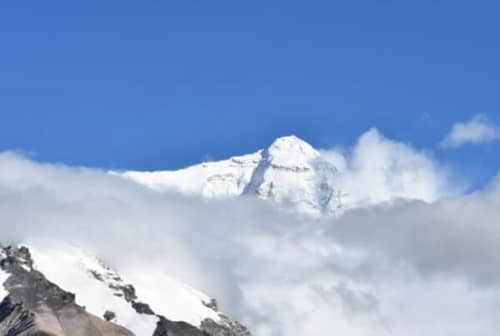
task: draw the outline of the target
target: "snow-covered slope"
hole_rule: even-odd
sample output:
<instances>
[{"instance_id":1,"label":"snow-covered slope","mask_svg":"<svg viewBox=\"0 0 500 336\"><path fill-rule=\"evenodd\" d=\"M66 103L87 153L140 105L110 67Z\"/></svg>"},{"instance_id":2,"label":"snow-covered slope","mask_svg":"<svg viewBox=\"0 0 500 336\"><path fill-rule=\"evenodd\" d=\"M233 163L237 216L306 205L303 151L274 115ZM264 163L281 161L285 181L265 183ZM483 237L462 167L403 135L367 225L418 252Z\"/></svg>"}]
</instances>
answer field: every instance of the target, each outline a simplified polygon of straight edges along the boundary
<instances>
[{"instance_id":1,"label":"snow-covered slope","mask_svg":"<svg viewBox=\"0 0 500 336\"><path fill-rule=\"evenodd\" d=\"M204 163L176 171L165 171L147 172L129 171L113 174L118 174L157 190L175 190L188 194L202 195L208 197L230 197L242 195L256 195L264 199L268 199L302 212L314 215L335 213L340 206L339 196L341 192L336 186L336 179L338 172L335 166L323 159L319 152L306 142L294 136L285 136L277 139L267 148L252 154L233 157L227 160Z\"/></svg>"},{"instance_id":2,"label":"snow-covered slope","mask_svg":"<svg viewBox=\"0 0 500 336\"><path fill-rule=\"evenodd\" d=\"M74 302L78 305L83 306L86 312L123 327L137 335L144 336L156 334L160 321L182 321L201 330L219 328L228 335L238 335L232 330L241 330L240 335L249 335L244 327L233 321L218 311L215 300L161 272L135 275L133 284L96 258L73 246L65 244L52 244L46 241L36 240L22 245L29 248L22 251L22 255L15 249L0 248L0 264L6 257L6 251L13 251L18 255L13 260L17 259L21 268L21 272L39 272L48 280L64 290L74 294ZM2 265L0 269L0 302L9 294L4 285L10 274L4 270ZM48 297L48 293L40 293L42 297Z\"/></svg>"},{"instance_id":3,"label":"snow-covered slope","mask_svg":"<svg viewBox=\"0 0 500 336\"><path fill-rule=\"evenodd\" d=\"M9 276L7 272L5 272L1 267L0 269L0 303L8 294L8 293L5 289L2 284L7 280L8 276ZM5 258L5 254L1 245L0 246L0 261L4 259Z\"/></svg>"},{"instance_id":4,"label":"snow-covered slope","mask_svg":"<svg viewBox=\"0 0 500 336\"><path fill-rule=\"evenodd\" d=\"M104 267L98 260L78 249L68 246L48 247L29 244L29 248L34 260L34 268L44 274L48 280L53 282L62 288L75 294L75 299L78 304L85 306L87 311L97 316L103 317L106 311L113 312L115 316L112 321L125 327L138 335L152 335L155 329L158 318L153 315L138 314L125 298L123 291L127 289L126 285L116 273Z\"/></svg>"}]
</instances>

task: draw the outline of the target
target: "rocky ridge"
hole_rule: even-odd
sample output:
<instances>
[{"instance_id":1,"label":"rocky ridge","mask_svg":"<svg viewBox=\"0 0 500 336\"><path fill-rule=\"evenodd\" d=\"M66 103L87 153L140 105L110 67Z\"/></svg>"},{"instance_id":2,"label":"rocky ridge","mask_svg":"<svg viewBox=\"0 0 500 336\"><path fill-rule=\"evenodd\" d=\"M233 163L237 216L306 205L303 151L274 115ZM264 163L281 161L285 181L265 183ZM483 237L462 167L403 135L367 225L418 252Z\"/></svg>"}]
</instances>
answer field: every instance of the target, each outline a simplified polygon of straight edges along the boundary
<instances>
[{"instance_id":1,"label":"rocky ridge","mask_svg":"<svg viewBox=\"0 0 500 336\"><path fill-rule=\"evenodd\" d=\"M29 249L25 247L0 247L0 270L3 288L0 294L4 296L0 305L0 334L8 336L26 336L30 335L47 336L77 336L81 335L98 336L130 336L136 334L127 328L116 323L116 313L110 310L103 312L103 316L99 317L87 311L85 307L78 304L78 297L48 280L45 275L36 269L35 264ZM113 291L113 295L123 298L138 314L154 317L156 322L152 336L250 336L249 332L245 327L221 314L221 319L217 322L208 318L202 321L201 326L194 326L184 321L172 321L157 313L146 303L138 300L134 286L130 284L126 284L116 272L102 264L103 270L89 270L89 275L97 281L103 282ZM215 300L209 302L216 311L217 307Z\"/></svg>"}]
</instances>

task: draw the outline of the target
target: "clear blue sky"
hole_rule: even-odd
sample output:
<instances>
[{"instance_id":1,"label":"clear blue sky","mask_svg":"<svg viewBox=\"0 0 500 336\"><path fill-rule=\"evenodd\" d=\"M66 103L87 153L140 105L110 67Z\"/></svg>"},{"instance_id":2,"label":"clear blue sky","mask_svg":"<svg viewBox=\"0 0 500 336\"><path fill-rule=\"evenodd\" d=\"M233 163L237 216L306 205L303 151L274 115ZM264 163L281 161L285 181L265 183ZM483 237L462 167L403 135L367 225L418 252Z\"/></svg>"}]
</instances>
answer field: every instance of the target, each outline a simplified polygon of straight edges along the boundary
<instances>
[{"instance_id":1,"label":"clear blue sky","mask_svg":"<svg viewBox=\"0 0 500 336\"><path fill-rule=\"evenodd\" d=\"M0 9L0 150L15 149L33 153L39 160L108 168L152 169L174 168L200 161L207 153L216 158L252 151L269 143L275 137L293 133L320 147L352 144L361 132L375 125L386 136L411 143L416 147L433 149L454 122L470 118L474 114L483 113L500 124L500 3L496 1L215 1L188 0L180 1L34 1L1 1ZM498 144L452 151L435 151L444 160L461 164L473 175L486 180L500 167Z\"/></svg>"}]
</instances>

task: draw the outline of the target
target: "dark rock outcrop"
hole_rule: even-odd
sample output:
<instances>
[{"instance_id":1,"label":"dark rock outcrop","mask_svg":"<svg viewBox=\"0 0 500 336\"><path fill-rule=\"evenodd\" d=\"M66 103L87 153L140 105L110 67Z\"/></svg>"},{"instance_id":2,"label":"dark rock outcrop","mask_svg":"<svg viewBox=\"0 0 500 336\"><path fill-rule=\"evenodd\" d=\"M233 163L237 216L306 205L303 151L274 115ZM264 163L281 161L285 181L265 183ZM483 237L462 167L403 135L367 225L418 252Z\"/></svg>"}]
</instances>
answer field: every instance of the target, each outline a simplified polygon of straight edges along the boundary
<instances>
[{"instance_id":1,"label":"dark rock outcrop","mask_svg":"<svg viewBox=\"0 0 500 336\"><path fill-rule=\"evenodd\" d=\"M201 323L200 329L207 334L213 336L251 336L251 335L247 328L237 322L231 321L228 317L223 316L223 324L217 323L210 319L206 319Z\"/></svg>"}]
</instances>

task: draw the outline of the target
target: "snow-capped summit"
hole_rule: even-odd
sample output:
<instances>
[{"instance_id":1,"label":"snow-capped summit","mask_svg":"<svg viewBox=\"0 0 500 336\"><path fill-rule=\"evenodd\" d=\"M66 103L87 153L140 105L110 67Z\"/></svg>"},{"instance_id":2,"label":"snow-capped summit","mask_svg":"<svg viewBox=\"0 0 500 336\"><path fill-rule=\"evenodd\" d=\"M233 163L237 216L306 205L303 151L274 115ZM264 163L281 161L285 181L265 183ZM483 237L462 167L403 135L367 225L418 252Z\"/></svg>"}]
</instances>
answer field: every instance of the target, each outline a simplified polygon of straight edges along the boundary
<instances>
[{"instance_id":1,"label":"snow-capped summit","mask_svg":"<svg viewBox=\"0 0 500 336\"><path fill-rule=\"evenodd\" d=\"M318 151L313 148L310 144L293 135L287 136L278 138L266 149L270 164L279 167L296 167L300 165L306 166L320 155Z\"/></svg>"},{"instance_id":2,"label":"snow-capped summit","mask_svg":"<svg viewBox=\"0 0 500 336\"><path fill-rule=\"evenodd\" d=\"M232 197L242 195L256 195L261 198L271 200L283 205L287 205L301 212L314 215L335 213L339 207L339 199L334 196L340 193L336 185L337 168L322 158L319 152L309 144L294 135L277 138L269 147L247 155L232 157L226 160L214 162L208 162L175 171L166 171L146 172L130 171L115 173L160 191L174 190L187 194L201 195L208 197Z\"/></svg>"},{"instance_id":3,"label":"snow-capped summit","mask_svg":"<svg viewBox=\"0 0 500 336\"><path fill-rule=\"evenodd\" d=\"M293 135L277 138L267 147L250 154L232 157L226 160L203 163L175 171L141 172L137 171L111 172L159 191L178 191L185 194L222 198L253 195L286 207L295 212L316 216L331 215L339 215L350 209L391 203L403 200L418 200L431 203L443 195L442 177L438 167L422 153L415 152L406 146L386 140L375 130L370 130L362 136L350 155L346 156L340 151L319 151L305 141Z\"/></svg>"}]
</instances>

